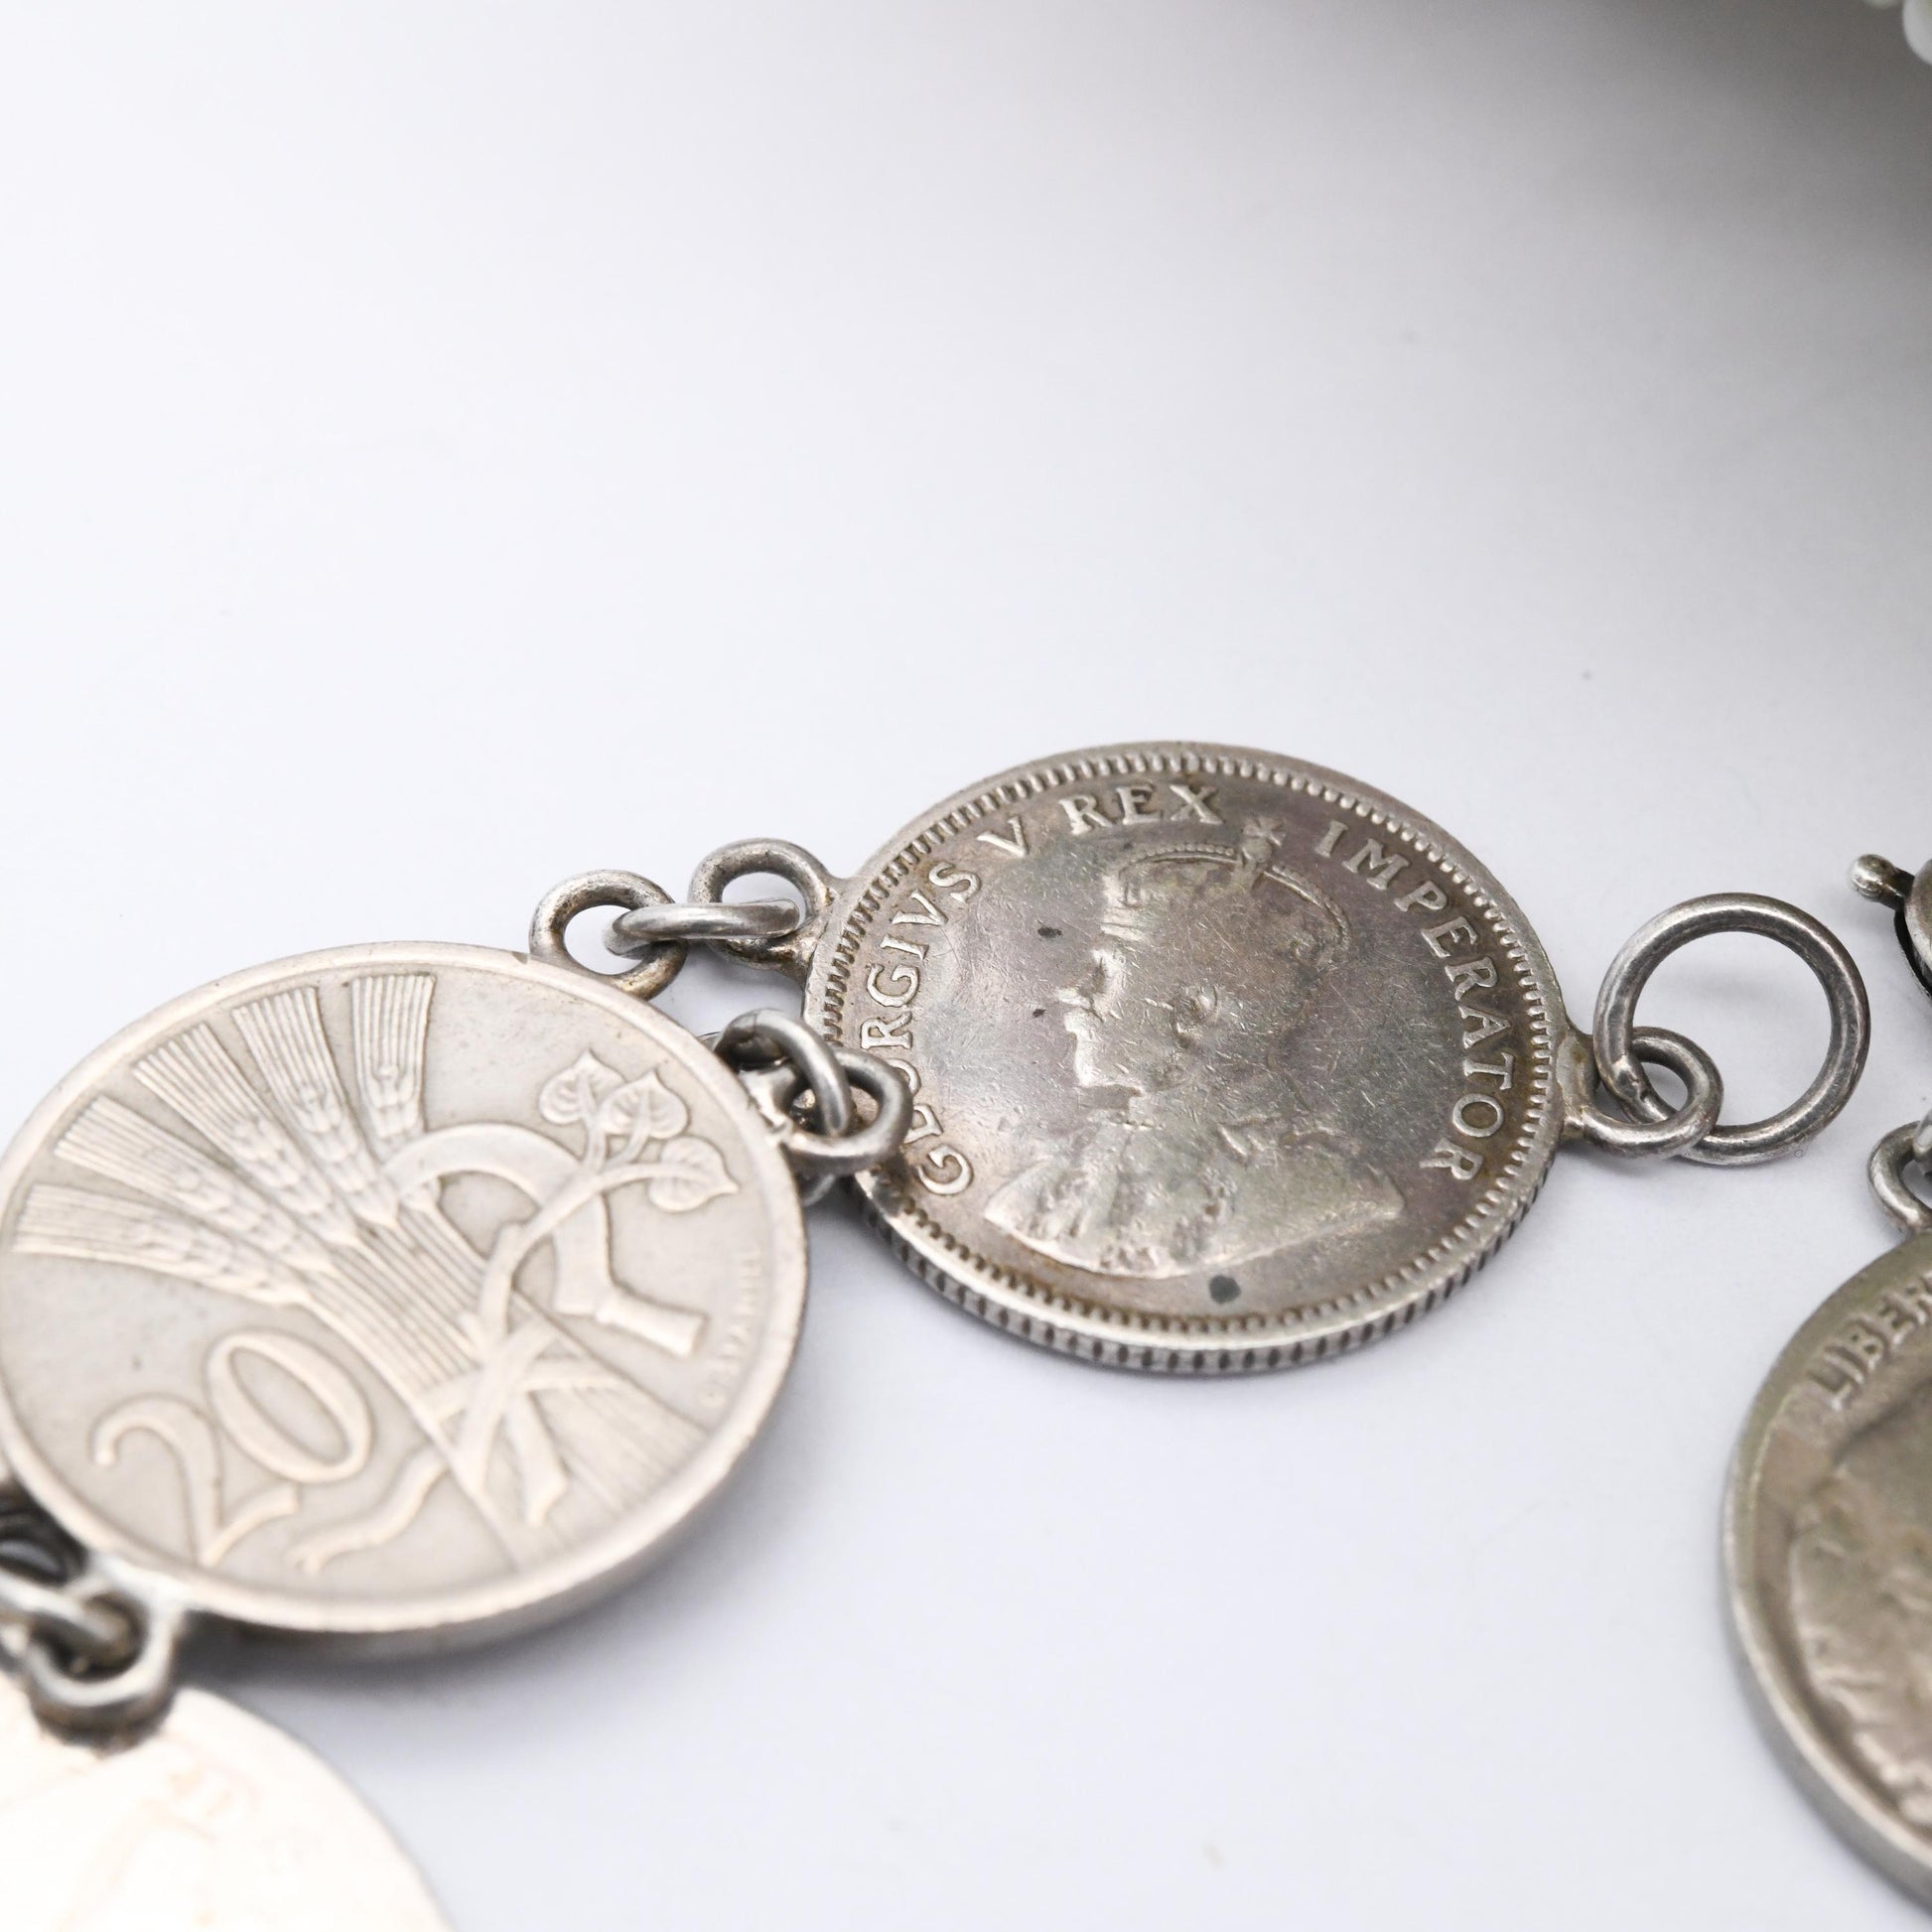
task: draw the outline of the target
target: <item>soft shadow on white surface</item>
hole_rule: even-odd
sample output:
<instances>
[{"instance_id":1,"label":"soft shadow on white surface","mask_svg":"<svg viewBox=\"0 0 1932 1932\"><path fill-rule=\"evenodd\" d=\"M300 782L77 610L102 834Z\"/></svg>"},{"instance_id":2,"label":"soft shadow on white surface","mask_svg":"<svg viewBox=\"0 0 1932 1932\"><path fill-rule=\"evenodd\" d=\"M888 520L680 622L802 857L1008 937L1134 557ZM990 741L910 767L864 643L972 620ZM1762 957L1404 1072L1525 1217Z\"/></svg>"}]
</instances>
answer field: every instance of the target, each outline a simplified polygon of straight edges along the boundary
<instances>
[{"instance_id":1,"label":"soft shadow on white surface","mask_svg":"<svg viewBox=\"0 0 1932 1932\"><path fill-rule=\"evenodd\" d=\"M250 960L365 936L518 941L535 897L561 874L616 863L676 883L713 843L771 832L851 868L929 798L1034 753L1146 733L1259 742L1358 772L1446 823L1498 871L1538 925L1581 1013L1621 937L1670 899L1724 886L1783 893L1834 919L1868 969L1879 1031L1870 1078L1834 1136L1791 1167L1720 1175L1566 1159L1526 1228L1450 1310L1357 1360L1240 1386L1157 1386L1029 1353L940 1307L838 1213L818 1225L813 1318L773 1437L709 1527L645 1584L553 1633L438 1665L377 1670L247 1648L209 1668L328 1755L397 1827L465 1932L570 1926L1343 1929L1910 1926L1917 1918L1819 1827L1755 1738L1723 1654L1714 1511L1732 1430L1783 1336L1886 1238L1859 1177L1871 1139L1932 1101L1932 1014L1842 874L1863 848L1926 857L1932 612L1932 78L1856 0L1495 0L1451 10L1338 1L736 5L46 11L12 21L0 78L0 616L8 668L4 1107L16 1117L98 1037L179 989ZM1821 1031L1806 984L1755 948L1683 962L1644 1011L1710 1039L1747 1105L1800 1082Z\"/></svg>"}]
</instances>

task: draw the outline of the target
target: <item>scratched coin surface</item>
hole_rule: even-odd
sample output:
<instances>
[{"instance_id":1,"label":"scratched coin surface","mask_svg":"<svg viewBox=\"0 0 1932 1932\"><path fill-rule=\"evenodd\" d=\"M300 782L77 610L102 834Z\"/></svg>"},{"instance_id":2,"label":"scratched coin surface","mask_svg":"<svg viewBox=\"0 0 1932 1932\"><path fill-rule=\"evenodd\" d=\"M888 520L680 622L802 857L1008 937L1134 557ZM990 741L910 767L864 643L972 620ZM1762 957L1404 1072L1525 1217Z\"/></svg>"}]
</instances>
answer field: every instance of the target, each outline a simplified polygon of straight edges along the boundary
<instances>
[{"instance_id":1,"label":"scratched coin surface","mask_svg":"<svg viewBox=\"0 0 1932 1932\"><path fill-rule=\"evenodd\" d=\"M286 1735L221 1700L193 1690L180 1693L160 1726L136 1741L105 1748L57 1738L40 1727L19 1691L0 1678L0 1889L8 1932L449 1932L416 1870L376 1819L322 1762Z\"/></svg>"},{"instance_id":2,"label":"scratched coin surface","mask_svg":"<svg viewBox=\"0 0 1932 1932\"><path fill-rule=\"evenodd\" d=\"M1540 1186L1563 1130L1555 1060L1570 1033L1548 959L1513 903L1468 853L1407 806L1337 774L1259 752L1155 744L1111 748L1018 768L956 795L904 830L841 891L813 956L806 1016L838 1041L887 1056L914 1084L917 1113L902 1156L858 1183L876 1219L923 1278L969 1310L1027 1338L1121 1366L1197 1371L1272 1367L1328 1354L1397 1328L1442 1300L1505 1238Z\"/></svg>"},{"instance_id":3,"label":"scratched coin surface","mask_svg":"<svg viewBox=\"0 0 1932 1932\"><path fill-rule=\"evenodd\" d=\"M404 1643L540 1619L605 1587L646 1559L719 1486L758 1431L785 1374L802 1311L805 1251L794 1182L733 1074L683 1029L593 980L485 949L430 944L370 946L300 957L216 982L137 1024L80 1066L31 1118L0 1167L0 1448L25 1486L79 1542L199 1610L268 1627Z\"/></svg>"},{"instance_id":4,"label":"scratched coin surface","mask_svg":"<svg viewBox=\"0 0 1932 1932\"><path fill-rule=\"evenodd\" d=\"M1730 1476L1724 1541L1733 1629L1748 1681L1775 1743L1832 1823L1896 1880L1932 1902L1932 1236L1919 1236L1883 1255L1833 1296L1794 1337L1770 1373L1747 1420Z\"/></svg>"}]
</instances>

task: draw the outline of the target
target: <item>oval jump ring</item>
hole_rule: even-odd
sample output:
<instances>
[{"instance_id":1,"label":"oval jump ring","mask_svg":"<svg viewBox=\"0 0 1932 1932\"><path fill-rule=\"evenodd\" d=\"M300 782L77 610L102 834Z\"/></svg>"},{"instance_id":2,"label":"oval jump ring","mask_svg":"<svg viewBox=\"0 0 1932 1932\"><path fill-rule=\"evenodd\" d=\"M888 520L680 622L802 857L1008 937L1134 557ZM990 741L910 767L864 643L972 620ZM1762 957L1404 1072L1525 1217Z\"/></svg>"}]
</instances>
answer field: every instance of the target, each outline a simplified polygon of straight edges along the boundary
<instances>
[{"instance_id":1,"label":"oval jump ring","mask_svg":"<svg viewBox=\"0 0 1932 1932\"><path fill-rule=\"evenodd\" d=\"M723 902L678 901L647 905L621 912L607 933L605 942L610 951L624 955L641 955L665 943L722 943L737 939L761 944L794 933L804 920L799 906L786 898Z\"/></svg>"}]
</instances>

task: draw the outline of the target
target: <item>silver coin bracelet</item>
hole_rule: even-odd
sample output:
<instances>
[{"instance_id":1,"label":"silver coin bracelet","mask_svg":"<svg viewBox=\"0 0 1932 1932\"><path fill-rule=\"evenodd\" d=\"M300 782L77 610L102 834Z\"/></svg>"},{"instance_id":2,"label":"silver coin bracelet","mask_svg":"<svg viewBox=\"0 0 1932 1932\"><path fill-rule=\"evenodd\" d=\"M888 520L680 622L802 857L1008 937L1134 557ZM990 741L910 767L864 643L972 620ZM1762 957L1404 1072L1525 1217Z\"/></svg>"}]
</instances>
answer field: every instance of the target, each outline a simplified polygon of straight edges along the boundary
<instances>
[{"instance_id":1,"label":"silver coin bracelet","mask_svg":"<svg viewBox=\"0 0 1932 1932\"><path fill-rule=\"evenodd\" d=\"M1588 1035L1571 1024L1546 953L1510 897L1461 846L1404 805L1338 774L1268 754L1144 743L1021 765L929 808L847 880L781 840L730 844L701 863L682 901L630 872L570 879L537 906L526 954L436 943L345 947L229 975L136 1023L88 1058L33 1114L0 1165L0 1449L17 1485L0 1504L0 1635L22 1690L0 1683L0 1751L27 1797L0 1814L0 1865L44 1887L8 1932L68 1925L102 1885L137 1885L32 1796L113 1768L95 1812L158 1819L205 1775L250 1791L209 1860L200 1925L428 1929L442 1923L409 1863L325 1767L267 1725L177 1680L182 1640L203 1621L391 1652L462 1642L558 1617L635 1572L692 1521L760 1432L789 1366L805 1301L802 1205L843 1177L909 1270L963 1309L1024 1339L1118 1368L1214 1374L1308 1363L1393 1332L1448 1298L1514 1230L1564 1143L1720 1165L1765 1161L1804 1145L1845 1105L1863 1066L1869 1021L1858 970L1824 925L1782 901L1736 893L1688 901L1644 925L1610 966ZM1657 963L1697 936L1740 930L1785 944L1819 977L1832 1019L1828 1057L1804 1095L1768 1120L1725 1126L1719 1070L1693 1041L1635 1020ZM804 1018L759 1011L704 1043L649 1005L699 944L801 982ZM565 930L590 907L618 908L609 943L634 963L607 977L573 959ZM772 875L796 897L728 899L734 884Z\"/></svg>"},{"instance_id":2,"label":"silver coin bracelet","mask_svg":"<svg viewBox=\"0 0 1932 1932\"><path fill-rule=\"evenodd\" d=\"M1822 1811L1848 1840L1902 1886L1932 1903L1932 1118L1887 1133L1871 1152L1867 1172L1872 1194L1905 1238L1834 1293L1791 1338L1752 1404L1730 1470L1723 1537L1731 1630L1746 1682L1772 1741ZM1914 877L1869 856L1853 868L1857 890L1895 908L1904 955L1932 993L1932 864Z\"/></svg>"}]
</instances>

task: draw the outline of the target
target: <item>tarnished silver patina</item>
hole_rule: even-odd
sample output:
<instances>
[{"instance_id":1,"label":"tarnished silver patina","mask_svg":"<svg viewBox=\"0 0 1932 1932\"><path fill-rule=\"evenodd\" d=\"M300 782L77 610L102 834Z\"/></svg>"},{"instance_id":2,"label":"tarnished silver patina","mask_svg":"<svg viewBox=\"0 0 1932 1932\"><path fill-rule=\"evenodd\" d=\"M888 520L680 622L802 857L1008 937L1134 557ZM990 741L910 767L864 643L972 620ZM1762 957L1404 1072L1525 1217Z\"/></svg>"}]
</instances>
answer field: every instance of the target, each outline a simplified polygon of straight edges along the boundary
<instances>
[{"instance_id":1,"label":"tarnished silver patina","mask_svg":"<svg viewBox=\"0 0 1932 1932\"><path fill-rule=\"evenodd\" d=\"M1777 901L1731 894L1679 906L1639 934L1606 981L1594 1043L1570 1022L1545 951L1512 899L1466 849L1401 802L1335 772L1260 752L1157 742L1107 748L1021 766L957 793L905 827L852 878L839 881L800 847L765 839L721 848L697 870L689 899L710 907L735 879L776 874L801 896L793 928L779 933L768 901L717 945L804 980L806 1022L837 1043L884 1057L915 1090L903 1152L856 1180L872 1217L918 1275L962 1307L1025 1338L1112 1365L1223 1372L1310 1361L1395 1330L1442 1301L1496 1249L1535 1197L1561 1142L1582 1137L1617 1153L1763 1160L1806 1141L1842 1107L1864 1060L1865 999L1849 956L1815 919ZM1631 1025L1637 993L1659 957L1712 930L1756 930L1800 951L1824 982L1833 1013L1833 1046L1819 1078L1795 1106L1748 1128L1719 1128L1722 1080L1693 1041ZM701 928L670 908L619 923L627 950ZM1646 1064L1670 1066L1687 1090L1673 1107L1651 1086Z\"/></svg>"},{"instance_id":2,"label":"tarnished silver patina","mask_svg":"<svg viewBox=\"0 0 1932 1932\"><path fill-rule=\"evenodd\" d=\"M1832 1824L1895 1880L1932 1904L1932 1116L1884 1135L1871 1154L1867 1173L1874 1196L1907 1238L1833 1294L1788 1343L1751 1407L1731 1468L1724 1521L1724 1552L1732 1628L1746 1680L1773 1741ZM1932 952L1902 915L1932 878L1932 867L1913 880L1867 858L1853 870L1856 888L1900 909L1900 933L1908 958L1932 991ZM1897 893L1870 890L1889 873Z\"/></svg>"},{"instance_id":3,"label":"tarnished silver patina","mask_svg":"<svg viewBox=\"0 0 1932 1932\"><path fill-rule=\"evenodd\" d=\"M97 1051L37 1110L0 1166L0 1447L34 1499L138 1597L270 1629L389 1642L435 1642L557 1614L636 1569L687 1522L737 1464L767 1414L790 1360L802 1311L806 1264L796 1184L774 1134L730 1068L685 1031L609 985L500 951L426 944L358 947L301 957L230 977L160 1010Z\"/></svg>"},{"instance_id":4,"label":"tarnished silver patina","mask_svg":"<svg viewBox=\"0 0 1932 1932\"><path fill-rule=\"evenodd\" d=\"M1146 746L1028 766L957 795L897 836L839 895L812 962L805 1012L828 1035L889 1057L914 1086L916 1113L902 1158L860 1184L876 1219L926 1281L1013 1332L1114 1362L1153 1367L1261 1367L1317 1355L1398 1327L1445 1297L1503 1240L1541 1185L1566 1124L1559 1063L1569 1034L1555 973L1514 903L1466 851L1392 799L1323 772L1255 755Z\"/></svg>"}]
</instances>

